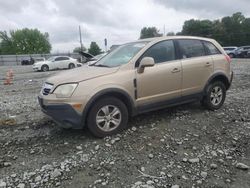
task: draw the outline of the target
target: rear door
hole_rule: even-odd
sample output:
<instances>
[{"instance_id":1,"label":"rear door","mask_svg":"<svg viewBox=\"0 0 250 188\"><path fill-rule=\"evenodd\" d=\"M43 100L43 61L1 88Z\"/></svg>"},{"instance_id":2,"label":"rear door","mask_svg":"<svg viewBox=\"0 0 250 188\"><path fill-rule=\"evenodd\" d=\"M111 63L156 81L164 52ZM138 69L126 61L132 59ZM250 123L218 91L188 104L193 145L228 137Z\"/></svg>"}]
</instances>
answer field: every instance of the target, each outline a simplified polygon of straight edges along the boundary
<instances>
[{"instance_id":1,"label":"rear door","mask_svg":"<svg viewBox=\"0 0 250 188\"><path fill-rule=\"evenodd\" d=\"M230 80L230 64L226 59L225 54L224 54L212 43L207 41L203 41L204 46L207 52L207 54L211 56L214 62L214 72L221 71L219 72L224 72L224 74L228 75Z\"/></svg>"},{"instance_id":2,"label":"rear door","mask_svg":"<svg viewBox=\"0 0 250 188\"><path fill-rule=\"evenodd\" d=\"M173 98L177 98L181 96L181 61L176 59L175 48L173 40L166 40L153 45L143 54L139 61L144 57L152 57L156 63L153 67L146 67L143 73L138 73L136 70L137 88L137 104L142 105L151 104L156 102L168 100Z\"/></svg>"},{"instance_id":3,"label":"rear door","mask_svg":"<svg viewBox=\"0 0 250 188\"><path fill-rule=\"evenodd\" d=\"M61 69L65 69L69 67L69 63L70 63L69 57L61 57L60 59L59 68Z\"/></svg>"},{"instance_id":4,"label":"rear door","mask_svg":"<svg viewBox=\"0 0 250 188\"><path fill-rule=\"evenodd\" d=\"M52 62L53 64L54 69L60 69L61 65L62 57L56 57L54 62Z\"/></svg>"},{"instance_id":5,"label":"rear door","mask_svg":"<svg viewBox=\"0 0 250 188\"><path fill-rule=\"evenodd\" d=\"M180 51L180 55L182 59L181 61L183 73L182 78L182 96L185 96L202 92L205 85L210 76L212 75L213 71L213 61L212 57L206 54L205 48L202 42L202 41L195 39L179 39L177 40Z\"/></svg>"}]
</instances>

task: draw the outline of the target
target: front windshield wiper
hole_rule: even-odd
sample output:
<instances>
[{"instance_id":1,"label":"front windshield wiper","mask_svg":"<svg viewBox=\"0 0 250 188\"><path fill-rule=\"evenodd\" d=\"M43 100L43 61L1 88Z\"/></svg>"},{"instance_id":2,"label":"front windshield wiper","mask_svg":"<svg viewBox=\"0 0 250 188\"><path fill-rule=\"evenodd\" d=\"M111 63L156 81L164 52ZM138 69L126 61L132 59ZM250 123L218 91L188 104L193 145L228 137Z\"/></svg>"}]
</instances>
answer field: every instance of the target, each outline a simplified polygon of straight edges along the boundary
<instances>
[{"instance_id":1,"label":"front windshield wiper","mask_svg":"<svg viewBox=\"0 0 250 188\"><path fill-rule=\"evenodd\" d=\"M104 67L109 67L111 66L100 64L94 64L90 66Z\"/></svg>"}]
</instances>

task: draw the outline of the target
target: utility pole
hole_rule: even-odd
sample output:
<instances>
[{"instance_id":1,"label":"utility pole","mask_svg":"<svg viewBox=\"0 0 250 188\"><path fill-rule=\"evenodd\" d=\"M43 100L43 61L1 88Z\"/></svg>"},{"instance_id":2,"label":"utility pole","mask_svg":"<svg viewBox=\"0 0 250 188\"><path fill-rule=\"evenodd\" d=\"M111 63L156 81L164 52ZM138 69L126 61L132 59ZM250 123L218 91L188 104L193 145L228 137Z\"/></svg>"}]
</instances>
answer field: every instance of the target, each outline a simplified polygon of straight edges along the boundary
<instances>
[{"instance_id":1,"label":"utility pole","mask_svg":"<svg viewBox=\"0 0 250 188\"><path fill-rule=\"evenodd\" d=\"M83 51L83 47L82 40L81 28L79 24L79 29L80 43L81 51Z\"/></svg>"},{"instance_id":2,"label":"utility pole","mask_svg":"<svg viewBox=\"0 0 250 188\"><path fill-rule=\"evenodd\" d=\"M164 32L164 36L166 36L165 25L164 23L164 29L163 27Z\"/></svg>"},{"instance_id":3,"label":"utility pole","mask_svg":"<svg viewBox=\"0 0 250 188\"><path fill-rule=\"evenodd\" d=\"M105 52L107 52L107 39L105 37L104 42L105 48Z\"/></svg>"}]
</instances>

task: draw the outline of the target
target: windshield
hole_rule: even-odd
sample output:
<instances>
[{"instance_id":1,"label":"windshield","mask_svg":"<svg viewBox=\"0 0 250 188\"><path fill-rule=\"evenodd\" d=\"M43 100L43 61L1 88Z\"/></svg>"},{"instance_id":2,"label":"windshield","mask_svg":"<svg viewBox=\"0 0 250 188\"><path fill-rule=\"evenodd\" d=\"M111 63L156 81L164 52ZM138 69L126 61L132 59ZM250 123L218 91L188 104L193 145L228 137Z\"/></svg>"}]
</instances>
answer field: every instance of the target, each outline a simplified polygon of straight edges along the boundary
<instances>
[{"instance_id":1,"label":"windshield","mask_svg":"<svg viewBox=\"0 0 250 188\"><path fill-rule=\"evenodd\" d=\"M114 67L122 65L128 63L143 47L148 43L144 41L145 42L139 42L129 43L121 46L116 49L108 54L92 66L112 67Z\"/></svg>"}]
</instances>

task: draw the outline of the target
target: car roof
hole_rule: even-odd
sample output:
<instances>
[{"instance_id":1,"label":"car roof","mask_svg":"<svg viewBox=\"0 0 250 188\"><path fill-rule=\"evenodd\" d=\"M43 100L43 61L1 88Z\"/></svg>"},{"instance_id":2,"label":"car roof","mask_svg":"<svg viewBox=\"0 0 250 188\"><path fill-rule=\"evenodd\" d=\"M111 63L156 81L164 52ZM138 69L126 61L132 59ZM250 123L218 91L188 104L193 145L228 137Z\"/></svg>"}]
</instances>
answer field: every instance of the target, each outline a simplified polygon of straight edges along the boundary
<instances>
[{"instance_id":1,"label":"car roof","mask_svg":"<svg viewBox=\"0 0 250 188\"><path fill-rule=\"evenodd\" d=\"M213 39L209 38L202 37L190 36L183 36L179 35L177 36L170 36L156 37L152 38L140 39L136 41L133 42L138 42L142 41L143 43L143 41L148 42L153 42L165 40L172 39L195 39L200 40L211 41L209 42L214 41Z\"/></svg>"},{"instance_id":2,"label":"car roof","mask_svg":"<svg viewBox=\"0 0 250 188\"><path fill-rule=\"evenodd\" d=\"M72 57L66 56L50 56L54 58L62 57L66 57L70 58Z\"/></svg>"}]
</instances>

